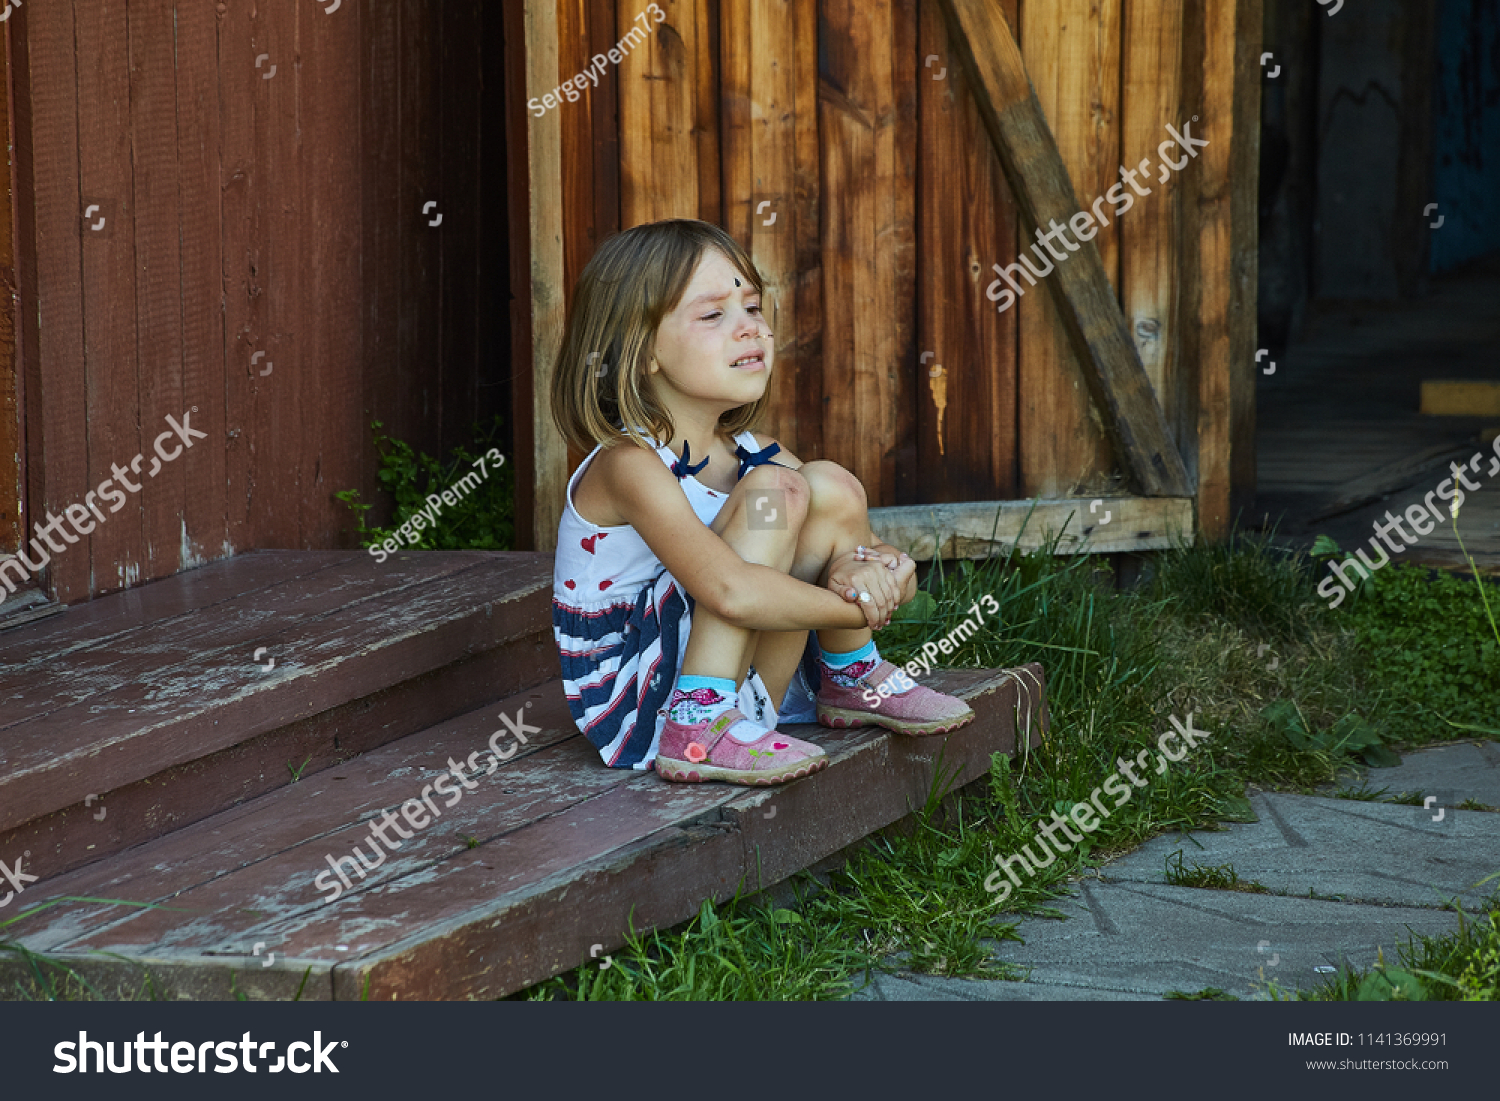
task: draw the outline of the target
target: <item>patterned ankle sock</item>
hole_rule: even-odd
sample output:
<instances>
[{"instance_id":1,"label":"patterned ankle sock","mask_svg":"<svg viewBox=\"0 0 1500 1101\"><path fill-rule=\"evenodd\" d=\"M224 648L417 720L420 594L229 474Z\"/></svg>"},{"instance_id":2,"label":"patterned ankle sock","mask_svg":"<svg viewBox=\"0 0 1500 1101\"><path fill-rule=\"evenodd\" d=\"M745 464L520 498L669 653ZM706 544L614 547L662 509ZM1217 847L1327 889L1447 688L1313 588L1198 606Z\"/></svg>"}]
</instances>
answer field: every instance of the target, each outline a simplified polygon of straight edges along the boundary
<instances>
[{"instance_id":1,"label":"patterned ankle sock","mask_svg":"<svg viewBox=\"0 0 1500 1101\"><path fill-rule=\"evenodd\" d=\"M668 706L668 720L686 725L709 722L738 704L738 691L733 679L695 675L681 675L678 679ZM727 730L728 735L743 744L757 741L765 735L766 729L745 720L736 723Z\"/></svg>"},{"instance_id":2,"label":"patterned ankle sock","mask_svg":"<svg viewBox=\"0 0 1500 1101\"><path fill-rule=\"evenodd\" d=\"M880 664L881 658L872 638L861 648L848 652L829 652L819 647L819 660L825 674L835 683L845 687L853 687L859 678Z\"/></svg>"}]
</instances>

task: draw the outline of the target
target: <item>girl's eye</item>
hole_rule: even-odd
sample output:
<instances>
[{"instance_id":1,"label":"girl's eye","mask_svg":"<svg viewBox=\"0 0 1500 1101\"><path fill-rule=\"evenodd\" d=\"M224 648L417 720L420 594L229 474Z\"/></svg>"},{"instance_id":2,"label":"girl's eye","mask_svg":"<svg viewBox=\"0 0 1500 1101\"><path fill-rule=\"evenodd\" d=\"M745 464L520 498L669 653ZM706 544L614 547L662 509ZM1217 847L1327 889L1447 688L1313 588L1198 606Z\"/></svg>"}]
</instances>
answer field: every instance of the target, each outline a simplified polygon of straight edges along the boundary
<instances>
[{"instance_id":1,"label":"girl's eye","mask_svg":"<svg viewBox=\"0 0 1500 1101\"><path fill-rule=\"evenodd\" d=\"M747 306L747 311L757 314L761 313L762 308L759 304Z\"/></svg>"}]
</instances>

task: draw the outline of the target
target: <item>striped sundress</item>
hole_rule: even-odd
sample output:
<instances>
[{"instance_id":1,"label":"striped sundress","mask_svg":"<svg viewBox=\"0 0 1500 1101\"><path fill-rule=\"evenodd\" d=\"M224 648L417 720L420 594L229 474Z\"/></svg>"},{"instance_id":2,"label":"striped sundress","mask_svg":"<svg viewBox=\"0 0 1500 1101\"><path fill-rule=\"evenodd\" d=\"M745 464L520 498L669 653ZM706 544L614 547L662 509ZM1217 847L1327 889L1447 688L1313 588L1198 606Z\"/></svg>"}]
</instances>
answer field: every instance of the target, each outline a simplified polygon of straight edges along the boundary
<instances>
[{"instance_id":1,"label":"striped sundress","mask_svg":"<svg viewBox=\"0 0 1500 1101\"><path fill-rule=\"evenodd\" d=\"M566 504L560 523L554 574L553 621L567 700L574 720L610 767L649 770L665 720L664 710L679 672L690 632L694 601L630 525L603 527L583 519L574 506L573 493L579 478L601 449L601 444L581 463L568 482ZM817 687L815 634L810 632L803 660L779 708L773 707L764 684L752 665L739 692L739 707L748 719L771 729L782 722L809 722L815 718L813 695ZM725 495L703 485L693 476L708 460L692 465L687 450L679 461L664 444L656 452L676 475L697 517L710 526L725 503ZM781 449L774 443L761 452L751 432L736 436L740 478L753 466L766 463Z\"/></svg>"}]
</instances>

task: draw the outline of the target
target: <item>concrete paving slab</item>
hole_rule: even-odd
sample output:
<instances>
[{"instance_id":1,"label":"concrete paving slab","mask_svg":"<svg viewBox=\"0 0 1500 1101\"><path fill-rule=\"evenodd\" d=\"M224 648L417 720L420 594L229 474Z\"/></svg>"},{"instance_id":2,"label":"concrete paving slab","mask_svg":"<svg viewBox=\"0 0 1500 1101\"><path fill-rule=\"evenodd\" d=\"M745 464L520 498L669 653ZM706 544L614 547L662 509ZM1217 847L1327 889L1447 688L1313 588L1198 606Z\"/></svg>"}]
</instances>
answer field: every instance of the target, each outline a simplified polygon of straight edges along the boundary
<instances>
[{"instance_id":1,"label":"concrete paving slab","mask_svg":"<svg viewBox=\"0 0 1500 1101\"><path fill-rule=\"evenodd\" d=\"M1406 755L1398 767L1367 769L1366 782L1371 789L1389 788L1389 795L1420 791L1425 795L1439 795L1435 807L1449 807L1473 799L1487 806L1500 808L1500 742L1484 741L1476 743L1461 743L1426 749Z\"/></svg>"},{"instance_id":2,"label":"concrete paving slab","mask_svg":"<svg viewBox=\"0 0 1500 1101\"><path fill-rule=\"evenodd\" d=\"M1032 983L1094 990L1102 994L1129 994L1160 997L1171 991L1194 992L1213 986L1243 999L1263 998L1268 980L1288 989L1313 987L1323 978L1313 968L1347 963L1368 968L1381 946L1388 950L1412 931L1429 935L1451 931L1459 924L1456 913L1432 909L1358 904L1191 888L1083 880L1078 897L1054 904L1069 919L1028 918L1018 928L1024 942L1005 941L996 946L995 958L1031 970ZM968 980L950 980L977 989L981 984Z\"/></svg>"},{"instance_id":3,"label":"concrete paving slab","mask_svg":"<svg viewBox=\"0 0 1500 1101\"><path fill-rule=\"evenodd\" d=\"M1159 836L1077 884L1077 896L1053 903L1064 918L1024 917L1017 931L1023 940L996 942L995 959L1030 971L1027 982L939 978L927 975L880 976L857 1000L1142 1000L1215 988L1244 1000L1266 999L1270 982L1288 991L1312 988L1327 978L1316 967L1369 967L1382 949L1389 953L1413 935L1440 935L1457 929L1459 914L1443 906L1456 897L1470 910L1494 889L1477 883L1500 870L1500 813L1452 810L1464 798L1500 806L1500 743L1441 746L1411 754L1398 769L1372 770L1371 786L1450 795L1446 802L1426 807L1260 792L1250 798L1258 820L1221 830ZM1188 867L1232 865L1242 881L1259 881L1273 894L1166 885L1164 861L1179 848Z\"/></svg>"},{"instance_id":4,"label":"concrete paving slab","mask_svg":"<svg viewBox=\"0 0 1500 1101\"><path fill-rule=\"evenodd\" d=\"M958 999L976 1001L1158 1001L1155 995L1129 991L1104 990L1093 987L1031 981L1013 981L940 977L931 975L903 975L908 984L931 991L930 997L934 1000Z\"/></svg>"},{"instance_id":5,"label":"concrete paving slab","mask_svg":"<svg viewBox=\"0 0 1500 1101\"><path fill-rule=\"evenodd\" d=\"M1500 869L1500 814L1260 792L1250 799L1259 820L1223 831L1162 835L1100 869L1105 881L1165 884L1165 860L1180 848L1184 867L1231 865L1242 881L1258 881L1274 893L1413 907L1438 907L1457 897L1467 909L1477 905L1495 885L1474 886Z\"/></svg>"}]
</instances>

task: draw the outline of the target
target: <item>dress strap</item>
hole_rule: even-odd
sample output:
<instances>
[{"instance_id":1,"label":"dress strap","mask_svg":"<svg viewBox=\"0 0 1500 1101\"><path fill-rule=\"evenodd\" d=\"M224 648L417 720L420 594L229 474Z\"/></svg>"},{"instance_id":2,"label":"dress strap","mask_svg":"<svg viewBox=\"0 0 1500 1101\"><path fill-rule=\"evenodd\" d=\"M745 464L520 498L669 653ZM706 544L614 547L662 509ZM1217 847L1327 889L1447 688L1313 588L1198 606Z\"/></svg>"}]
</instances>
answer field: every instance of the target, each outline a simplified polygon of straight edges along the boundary
<instances>
[{"instance_id":1,"label":"dress strap","mask_svg":"<svg viewBox=\"0 0 1500 1101\"><path fill-rule=\"evenodd\" d=\"M694 475L707 466L710 460L706 458L695 465L691 464L690 449L688 442L684 439L684 449L681 459L673 463L671 467L672 471L680 480L687 476Z\"/></svg>"},{"instance_id":2,"label":"dress strap","mask_svg":"<svg viewBox=\"0 0 1500 1101\"><path fill-rule=\"evenodd\" d=\"M780 466L785 465L772 462L772 456L780 452L780 445L774 442L766 448L753 452L747 450L743 444L737 444L735 451L740 460L738 477L743 478L748 471L753 467L767 464Z\"/></svg>"}]
</instances>

